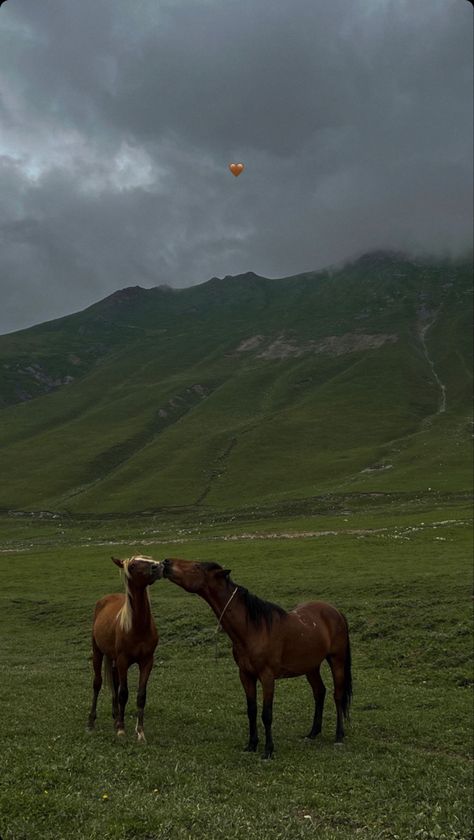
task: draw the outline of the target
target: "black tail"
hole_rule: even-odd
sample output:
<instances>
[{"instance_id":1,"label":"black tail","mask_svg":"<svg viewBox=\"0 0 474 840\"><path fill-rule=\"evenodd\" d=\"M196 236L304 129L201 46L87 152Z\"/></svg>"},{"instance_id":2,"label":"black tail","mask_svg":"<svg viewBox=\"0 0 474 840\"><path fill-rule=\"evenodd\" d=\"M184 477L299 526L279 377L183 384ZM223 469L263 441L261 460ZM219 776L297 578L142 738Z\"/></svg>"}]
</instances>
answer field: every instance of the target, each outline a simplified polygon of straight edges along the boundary
<instances>
[{"instance_id":1,"label":"black tail","mask_svg":"<svg viewBox=\"0 0 474 840\"><path fill-rule=\"evenodd\" d=\"M353 693L352 684L351 661L351 651L349 635L349 631L347 619L343 616L345 622L347 634L347 642L344 665L344 690L342 700L342 710L345 719L350 720L350 707Z\"/></svg>"}]
</instances>

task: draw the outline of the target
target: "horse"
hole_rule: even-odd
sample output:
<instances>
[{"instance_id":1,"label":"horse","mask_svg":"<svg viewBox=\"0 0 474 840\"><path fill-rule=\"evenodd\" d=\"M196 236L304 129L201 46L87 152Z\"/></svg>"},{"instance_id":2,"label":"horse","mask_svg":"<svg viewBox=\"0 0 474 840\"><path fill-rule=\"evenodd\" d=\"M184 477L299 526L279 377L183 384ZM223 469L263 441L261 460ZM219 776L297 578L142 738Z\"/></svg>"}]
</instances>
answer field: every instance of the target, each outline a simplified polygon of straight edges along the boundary
<instances>
[{"instance_id":1,"label":"horse","mask_svg":"<svg viewBox=\"0 0 474 840\"><path fill-rule=\"evenodd\" d=\"M344 719L348 719L352 692L351 657L348 624L344 615L331 605L320 601L299 604L288 613L282 607L258 597L230 579L231 571L214 562L194 562L176 558L168 558L163 561L163 576L187 591L201 596L210 606L218 618L218 627L224 630L231 639L234 659L239 669L239 676L246 695L249 735L246 751L255 752L258 744L256 688L257 680L261 683L263 695L262 721L265 729L264 759L273 757L272 721L275 680L305 675L312 689L315 705L312 727L306 738L314 739L321 731L326 690L320 674L321 663L326 659L332 672L337 719L336 732L336 743L341 744L344 737Z\"/></svg>"},{"instance_id":2,"label":"horse","mask_svg":"<svg viewBox=\"0 0 474 840\"><path fill-rule=\"evenodd\" d=\"M130 666L136 662L139 667L139 681L137 697L137 721L135 730L138 741L145 741L143 725L147 682L153 666L154 653L159 637L150 606L149 586L162 576L162 564L148 557L135 556L124 560L112 557L112 561L123 571L125 583L125 594L110 594L97 601L94 614L92 637L92 658L94 671L93 698L88 720L88 729L93 730L95 725L97 700L102 684L102 663L104 659L104 677L112 692L112 711L117 737L125 736L124 716L128 695L127 673Z\"/></svg>"}]
</instances>

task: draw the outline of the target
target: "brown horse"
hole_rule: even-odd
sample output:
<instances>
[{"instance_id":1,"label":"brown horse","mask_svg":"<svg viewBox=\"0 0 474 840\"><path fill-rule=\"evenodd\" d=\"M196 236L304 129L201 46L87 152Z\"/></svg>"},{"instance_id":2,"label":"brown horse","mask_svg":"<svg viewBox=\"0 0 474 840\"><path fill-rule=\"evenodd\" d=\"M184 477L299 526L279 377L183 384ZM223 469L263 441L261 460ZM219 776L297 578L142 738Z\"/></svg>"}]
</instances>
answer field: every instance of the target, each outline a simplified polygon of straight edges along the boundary
<instances>
[{"instance_id":1,"label":"brown horse","mask_svg":"<svg viewBox=\"0 0 474 840\"><path fill-rule=\"evenodd\" d=\"M92 639L94 676L93 687L93 698L87 726L91 731L95 725L97 700L102 683L102 663L104 658L104 676L112 691L112 710L117 736L125 736L124 721L125 708L128 698L127 671L134 662L139 665L139 683L137 697L137 714L136 733L139 741L145 741L143 722L147 682L152 669L154 652L158 642L158 633L151 613L148 587L162 576L162 564L147 557L135 556L125 560L110 558L123 571L125 579L125 594L109 594L97 602L95 608Z\"/></svg>"},{"instance_id":2,"label":"brown horse","mask_svg":"<svg viewBox=\"0 0 474 840\"><path fill-rule=\"evenodd\" d=\"M219 624L232 640L233 652L247 700L247 710L249 725L249 739L246 751L255 751L258 743L257 721L256 684L260 680L263 692L262 720L265 728L265 759L272 756L274 747L272 737L272 711L275 679L305 675L312 689L315 703L313 725L307 737L313 739L321 732L323 709L326 690L320 675L320 665L326 658L332 671L337 716L336 742L341 743L344 736L343 719L348 717L352 691L350 643L347 621L344 616L332 606L323 602L302 603L290 612L274 604L259 598L230 580L230 570L224 569L217 563L193 562L180 559L165 559L163 565L163 576L188 591L199 595L206 600L218 618Z\"/></svg>"}]
</instances>

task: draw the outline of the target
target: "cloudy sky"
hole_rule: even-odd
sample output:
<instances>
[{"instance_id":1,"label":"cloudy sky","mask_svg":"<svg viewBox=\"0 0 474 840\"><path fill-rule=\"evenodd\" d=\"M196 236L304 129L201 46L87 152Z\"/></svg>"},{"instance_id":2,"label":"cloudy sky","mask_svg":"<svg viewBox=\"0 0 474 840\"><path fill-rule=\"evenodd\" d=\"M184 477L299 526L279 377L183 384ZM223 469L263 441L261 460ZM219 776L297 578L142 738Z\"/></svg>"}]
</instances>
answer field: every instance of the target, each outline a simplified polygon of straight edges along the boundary
<instances>
[{"instance_id":1,"label":"cloudy sky","mask_svg":"<svg viewBox=\"0 0 474 840\"><path fill-rule=\"evenodd\" d=\"M312 270L373 248L387 247L457 254L472 246L472 4L462 0L41 0L9 0L0 8L0 333L75 311L125 285L189 285L249 270L271 277ZM230 161L245 162L246 170L236 179L226 168Z\"/></svg>"}]
</instances>

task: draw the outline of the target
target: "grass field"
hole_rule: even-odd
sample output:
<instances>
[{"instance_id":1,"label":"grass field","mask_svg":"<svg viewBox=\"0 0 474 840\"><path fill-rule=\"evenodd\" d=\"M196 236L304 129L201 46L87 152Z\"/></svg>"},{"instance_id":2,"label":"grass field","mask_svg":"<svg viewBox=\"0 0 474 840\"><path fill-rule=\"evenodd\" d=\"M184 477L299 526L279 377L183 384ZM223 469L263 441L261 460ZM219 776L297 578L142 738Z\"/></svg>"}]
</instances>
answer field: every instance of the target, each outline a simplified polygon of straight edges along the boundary
<instances>
[{"instance_id":1,"label":"grass field","mask_svg":"<svg viewBox=\"0 0 474 840\"><path fill-rule=\"evenodd\" d=\"M0 836L5 840L109 840L202 840L292 838L391 840L466 840L472 835L472 585L470 512L459 503L431 509L394 503L389 507L316 517L308 513L297 518L184 524L166 520L87 522L0 520L1 675ZM322 738L313 744L302 739L312 720L312 698L305 678L277 683L274 710L275 759L269 762L242 751L247 733L245 702L227 637L219 635L215 657L215 619L206 603L161 580L152 591L153 608L161 636L145 714L146 746L133 741L134 693L130 694L126 741L118 744L113 734L109 696L101 696L96 733L87 736L85 729L91 691L89 640L93 604L100 595L122 588L109 557L114 540L113 552L127 556L139 550L157 557L172 556L219 561L232 568L233 578L258 594L291 609L297 602L316 597L336 603L349 618L353 652L354 703L344 748L334 748L335 711L329 691Z\"/></svg>"}]
</instances>

